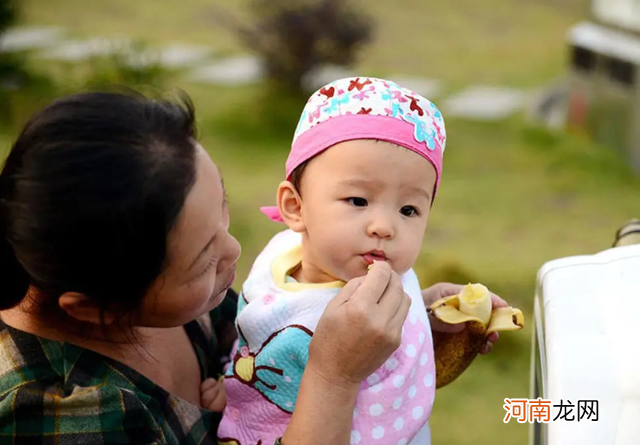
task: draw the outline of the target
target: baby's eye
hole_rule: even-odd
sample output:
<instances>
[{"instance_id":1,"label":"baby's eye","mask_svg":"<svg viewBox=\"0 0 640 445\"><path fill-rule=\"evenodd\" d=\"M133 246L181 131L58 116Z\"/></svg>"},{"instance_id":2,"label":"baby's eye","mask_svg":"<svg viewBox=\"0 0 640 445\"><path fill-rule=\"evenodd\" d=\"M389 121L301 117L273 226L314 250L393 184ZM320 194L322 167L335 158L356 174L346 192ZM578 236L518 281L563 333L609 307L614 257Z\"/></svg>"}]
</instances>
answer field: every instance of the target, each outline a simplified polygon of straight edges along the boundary
<instances>
[{"instance_id":1,"label":"baby's eye","mask_svg":"<svg viewBox=\"0 0 640 445\"><path fill-rule=\"evenodd\" d=\"M353 205L357 207L363 207L367 205L367 200L363 198L359 197L350 197L352 198L347 198L347 201Z\"/></svg>"},{"instance_id":2,"label":"baby's eye","mask_svg":"<svg viewBox=\"0 0 640 445\"><path fill-rule=\"evenodd\" d=\"M411 206L404 206L400 211L401 214L405 216L410 217L418 214L418 210L415 207Z\"/></svg>"}]
</instances>

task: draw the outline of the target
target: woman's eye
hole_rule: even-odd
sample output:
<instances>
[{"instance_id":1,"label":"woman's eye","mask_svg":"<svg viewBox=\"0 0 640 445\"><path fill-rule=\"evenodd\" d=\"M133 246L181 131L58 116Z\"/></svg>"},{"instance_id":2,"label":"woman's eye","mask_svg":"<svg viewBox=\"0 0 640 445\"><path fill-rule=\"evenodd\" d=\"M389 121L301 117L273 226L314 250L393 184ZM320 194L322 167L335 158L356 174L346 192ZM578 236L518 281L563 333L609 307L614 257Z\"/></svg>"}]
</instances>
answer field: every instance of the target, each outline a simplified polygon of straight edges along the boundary
<instances>
[{"instance_id":1,"label":"woman's eye","mask_svg":"<svg viewBox=\"0 0 640 445\"><path fill-rule=\"evenodd\" d=\"M212 258L212 259L208 264L204 270L198 275L199 277L202 276L210 270L215 264L216 263L215 258Z\"/></svg>"},{"instance_id":2,"label":"woman's eye","mask_svg":"<svg viewBox=\"0 0 640 445\"><path fill-rule=\"evenodd\" d=\"M367 205L367 200L363 198L357 197L350 197L352 198L348 198L348 202L357 207L363 207Z\"/></svg>"},{"instance_id":3,"label":"woman's eye","mask_svg":"<svg viewBox=\"0 0 640 445\"><path fill-rule=\"evenodd\" d=\"M418 212L416 208L412 206L404 206L400 211L401 214L405 216L410 217L418 214Z\"/></svg>"}]
</instances>

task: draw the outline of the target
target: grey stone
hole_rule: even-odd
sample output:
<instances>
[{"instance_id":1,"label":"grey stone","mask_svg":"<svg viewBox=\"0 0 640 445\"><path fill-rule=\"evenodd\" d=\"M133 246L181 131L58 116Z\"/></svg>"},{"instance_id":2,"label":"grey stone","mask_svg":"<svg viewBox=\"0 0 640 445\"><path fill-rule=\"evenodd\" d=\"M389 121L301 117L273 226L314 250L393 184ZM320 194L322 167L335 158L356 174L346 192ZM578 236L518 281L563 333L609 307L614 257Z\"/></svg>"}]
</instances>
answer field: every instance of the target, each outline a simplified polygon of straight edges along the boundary
<instances>
[{"instance_id":1,"label":"grey stone","mask_svg":"<svg viewBox=\"0 0 640 445\"><path fill-rule=\"evenodd\" d=\"M337 66L327 65L310 72L302 80L303 88L308 91L314 91L331 82L341 78L350 77L355 76L354 72L346 68Z\"/></svg>"},{"instance_id":2,"label":"grey stone","mask_svg":"<svg viewBox=\"0 0 640 445\"><path fill-rule=\"evenodd\" d=\"M50 47L60 41L64 32L63 28L55 27L21 27L7 30L4 34L0 35L0 52L10 52L25 51Z\"/></svg>"},{"instance_id":3,"label":"grey stone","mask_svg":"<svg viewBox=\"0 0 640 445\"><path fill-rule=\"evenodd\" d=\"M263 70L260 62L258 58L251 56L239 56L219 60L195 69L191 73L188 78L192 81L196 82L231 86L244 85L254 83L260 80L263 76Z\"/></svg>"},{"instance_id":4,"label":"grey stone","mask_svg":"<svg viewBox=\"0 0 640 445\"><path fill-rule=\"evenodd\" d=\"M459 93L449 97L442 102L441 108L445 115L487 121L504 119L523 109L528 101L528 94L523 91L509 88L486 86L473 86Z\"/></svg>"},{"instance_id":5,"label":"grey stone","mask_svg":"<svg viewBox=\"0 0 640 445\"><path fill-rule=\"evenodd\" d=\"M213 54L213 48L176 43L163 48L147 50L137 53L131 54L129 64L136 66L145 66L153 64L158 64L167 68L186 68L191 67L201 62L209 57Z\"/></svg>"},{"instance_id":6,"label":"grey stone","mask_svg":"<svg viewBox=\"0 0 640 445\"><path fill-rule=\"evenodd\" d=\"M528 117L533 121L546 126L547 128L560 130L565 126L567 117L567 109L570 89L568 82L563 81L536 89L531 92L531 98L527 112Z\"/></svg>"},{"instance_id":7,"label":"grey stone","mask_svg":"<svg viewBox=\"0 0 640 445\"><path fill-rule=\"evenodd\" d=\"M89 59L95 56L107 56L121 51L129 42L124 39L93 38L88 40L84 40L68 41L64 42L60 45L44 50L39 53L39 57L47 60L68 61L81 61Z\"/></svg>"}]
</instances>

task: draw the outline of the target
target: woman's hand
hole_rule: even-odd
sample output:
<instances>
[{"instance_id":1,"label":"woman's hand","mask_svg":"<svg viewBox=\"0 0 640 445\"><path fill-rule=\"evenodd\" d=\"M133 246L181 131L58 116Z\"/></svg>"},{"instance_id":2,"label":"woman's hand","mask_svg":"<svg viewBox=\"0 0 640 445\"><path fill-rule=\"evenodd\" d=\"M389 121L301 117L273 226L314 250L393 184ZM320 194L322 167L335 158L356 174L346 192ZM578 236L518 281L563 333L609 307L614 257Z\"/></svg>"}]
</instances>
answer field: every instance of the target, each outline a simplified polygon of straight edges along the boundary
<instances>
[{"instance_id":1,"label":"woman's hand","mask_svg":"<svg viewBox=\"0 0 640 445\"><path fill-rule=\"evenodd\" d=\"M441 298L459 293L464 286L445 282L441 282L421 291L426 308ZM466 326L463 324L453 325L442 322L431 316L429 317L432 331L439 333L454 333L462 331ZM480 351L482 355L490 352L494 343L499 339L499 335L496 331L487 337L487 342ZM492 304L493 309L508 306L507 302L495 294L491 292Z\"/></svg>"},{"instance_id":2,"label":"woman's hand","mask_svg":"<svg viewBox=\"0 0 640 445\"><path fill-rule=\"evenodd\" d=\"M336 297L328 304L315 330L309 349L309 359L302 378L294 412L281 441L282 445L348 445L350 441L353 415L358 390L363 380L380 367L400 345L402 328L410 307L410 298L404 293L400 278L386 262L376 262L367 275L349 281Z\"/></svg>"},{"instance_id":3,"label":"woman's hand","mask_svg":"<svg viewBox=\"0 0 640 445\"><path fill-rule=\"evenodd\" d=\"M350 281L328 305L316 329L310 346L309 365L315 372L339 385L347 386L352 385L359 386L361 382L379 368L400 345L403 324L407 316L411 302L410 298L404 292L400 278L386 262L375 262L368 274Z\"/></svg>"}]
</instances>

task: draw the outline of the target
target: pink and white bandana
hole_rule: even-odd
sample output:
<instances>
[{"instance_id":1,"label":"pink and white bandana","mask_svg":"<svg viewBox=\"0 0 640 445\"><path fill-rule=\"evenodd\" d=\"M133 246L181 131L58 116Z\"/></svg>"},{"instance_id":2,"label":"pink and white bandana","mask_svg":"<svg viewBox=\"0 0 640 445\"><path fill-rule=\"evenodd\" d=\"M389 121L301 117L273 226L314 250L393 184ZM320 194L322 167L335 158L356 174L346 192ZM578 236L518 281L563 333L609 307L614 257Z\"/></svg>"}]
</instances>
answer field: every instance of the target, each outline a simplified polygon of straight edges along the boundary
<instances>
[{"instance_id":1,"label":"pink and white bandana","mask_svg":"<svg viewBox=\"0 0 640 445\"><path fill-rule=\"evenodd\" d=\"M436 168L436 182L434 192L434 198L441 179L443 158L446 142L446 131L442 114L433 103L416 93L388 80L369 77L351 77L337 80L326 85L315 92L309 99L303 111L294 135L292 146L286 164L286 180L290 179L291 174L299 165L340 142L358 139L375 139L390 142L414 151L428 160ZM261 211L275 221L282 222L278 207L261 207Z\"/></svg>"}]
</instances>

